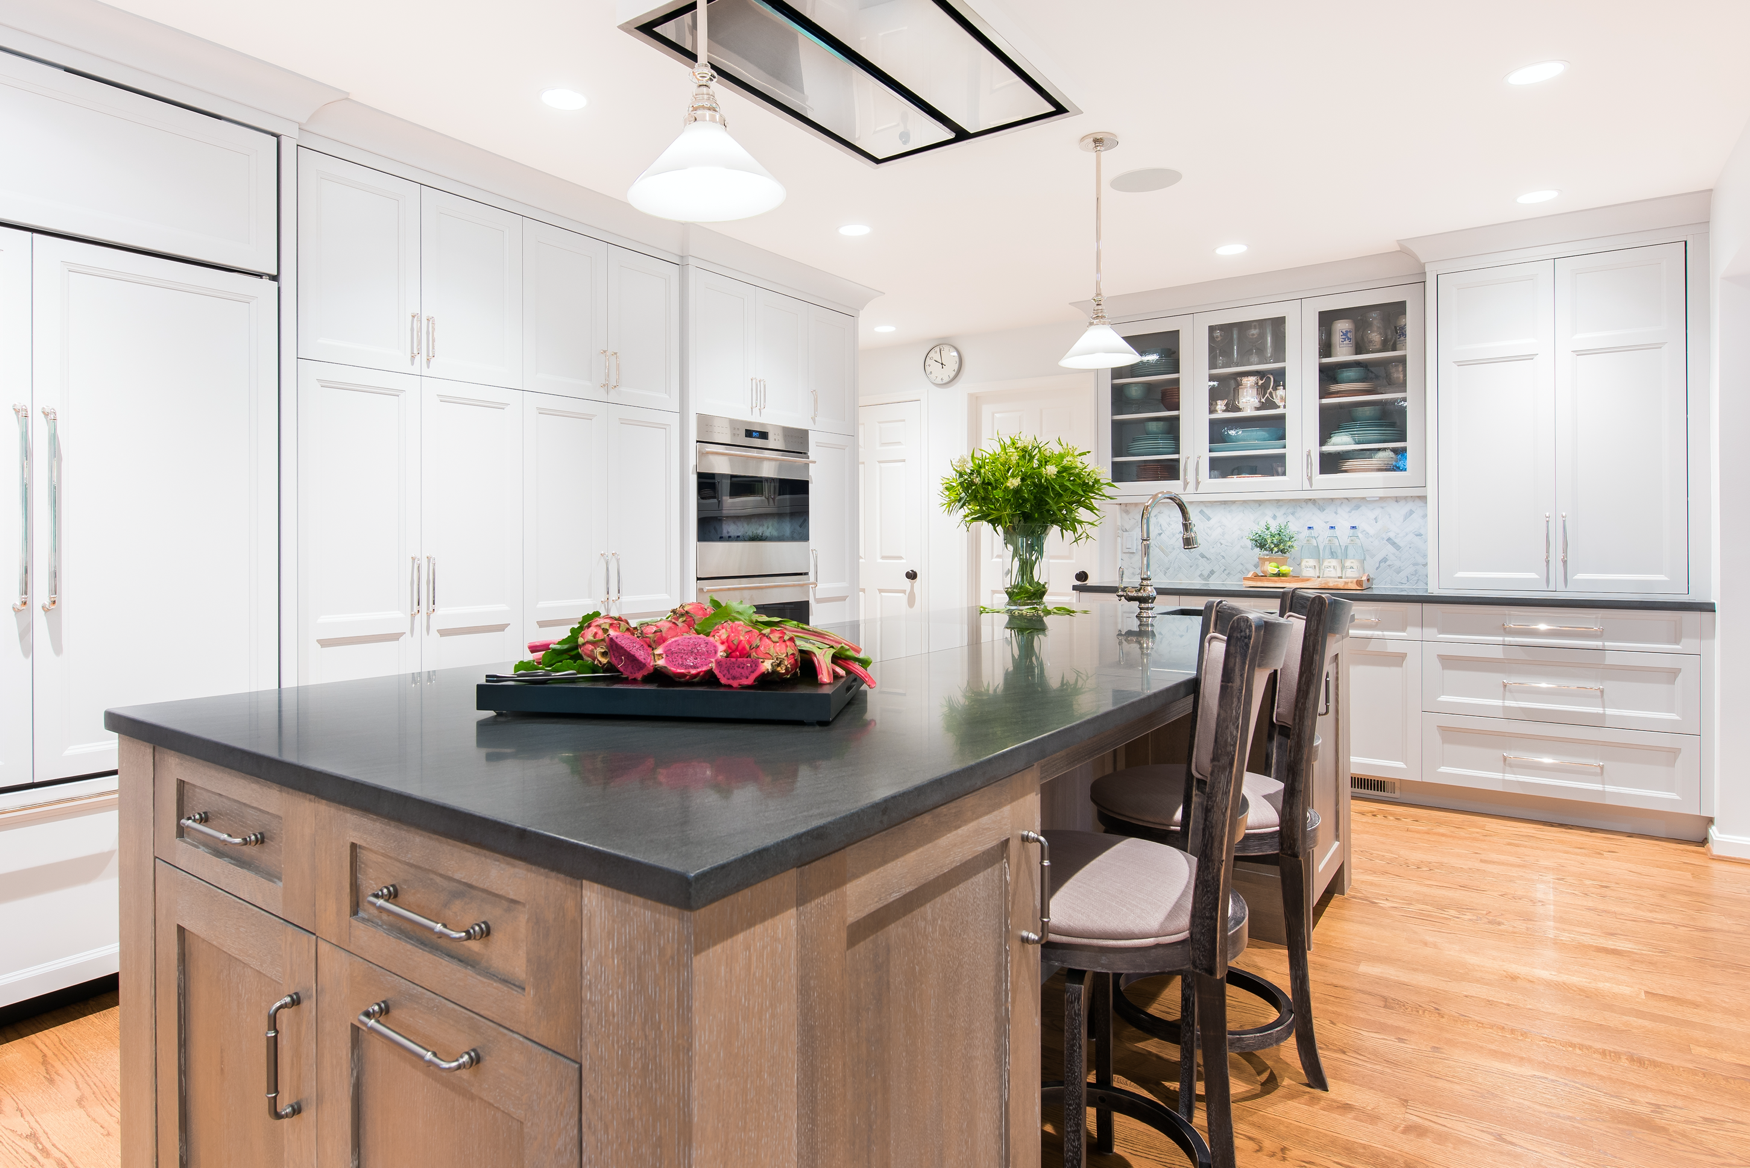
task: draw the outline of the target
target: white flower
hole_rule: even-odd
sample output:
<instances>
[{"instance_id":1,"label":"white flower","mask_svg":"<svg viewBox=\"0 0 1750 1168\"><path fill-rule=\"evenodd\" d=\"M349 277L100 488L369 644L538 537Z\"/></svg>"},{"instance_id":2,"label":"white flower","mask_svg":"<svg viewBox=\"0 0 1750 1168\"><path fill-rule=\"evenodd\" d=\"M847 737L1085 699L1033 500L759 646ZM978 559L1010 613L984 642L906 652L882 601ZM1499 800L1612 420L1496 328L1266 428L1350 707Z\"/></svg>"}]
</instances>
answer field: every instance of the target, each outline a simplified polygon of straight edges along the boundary
<instances>
[{"instance_id":1,"label":"white flower","mask_svg":"<svg viewBox=\"0 0 1750 1168\"><path fill-rule=\"evenodd\" d=\"M1055 477L1058 472L1058 466L1054 465L1047 465L1044 469L1044 474L1048 477Z\"/></svg>"},{"instance_id":2,"label":"white flower","mask_svg":"<svg viewBox=\"0 0 1750 1168\"><path fill-rule=\"evenodd\" d=\"M1014 489L1019 487L1021 480L1017 477L1008 479L1006 485L1009 489Z\"/></svg>"}]
</instances>

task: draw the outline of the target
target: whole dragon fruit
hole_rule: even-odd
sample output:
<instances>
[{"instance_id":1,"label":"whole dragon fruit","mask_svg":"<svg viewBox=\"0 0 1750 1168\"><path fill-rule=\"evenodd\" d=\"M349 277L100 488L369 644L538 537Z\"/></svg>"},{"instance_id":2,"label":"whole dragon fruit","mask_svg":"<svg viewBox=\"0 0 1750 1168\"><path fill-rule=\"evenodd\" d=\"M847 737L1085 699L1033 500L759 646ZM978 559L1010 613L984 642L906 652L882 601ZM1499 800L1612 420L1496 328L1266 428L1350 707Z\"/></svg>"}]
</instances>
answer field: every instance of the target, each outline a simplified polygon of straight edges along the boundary
<instances>
[{"instance_id":1,"label":"whole dragon fruit","mask_svg":"<svg viewBox=\"0 0 1750 1168\"><path fill-rule=\"evenodd\" d=\"M687 632L691 632L699 621L710 615L711 610L709 606L701 602L687 602L676 607L667 615L666 619L682 625Z\"/></svg>"},{"instance_id":2,"label":"whole dragon fruit","mask_svg":"<svg viewBox=\"0 0 1750 1168\"><path fill-rule=\"evenodd\" d=\"M761 638L759 630L742 622L728 621L716 626L709 635L722 649L723 656L733 659L745 659L753 657Z\"/></svg>"},{"instance_id":3,"label":"whole dragon fruit","mask_svg":"<svg viewBox=\"0 0 1750 1168\"><path fill-rule=\"evenodd\" d=\"M646 640L636 635L616 632L610 634L608 640L608 654L610 665L629 679L637 682L651 673L655 667L653 651Z\"/></svg>"},{"instance_id":4,"label":"whole dragon fruit","mask_svg":"<svg viewBox=\"0 0 1750 1168\"><path fill-rule=\"evenodd\" d=\"M603 615L592 620L579 635L577 643L579 656L602 666L608 665L608 640L611 633L629 633L633 631L630 622L621 617Z\"/></svg>"},{"instance_id":5,"label":"whole dragon fruit","mask_svg":"<svg viewBox=\"0 0 1750 1168\"><path fill-rule=\"evenodd\" d=\"M669 640L691 632L691 626L676 621L671 618L665 618L645 623L637 626L635 633L653 652Z\"/></svg>"},{"instance_id":6,"label":"whole dragon fruit","mask_svg":"<svg viewBox=\"0 0 1750 1168\"><path fill-rule=\"evenodd\" d=\"M655 653L655 667L678 681L689 682L698 680L711 673L714 663L723 654L720 646L712 637L689 634L676 637L664 643Z\"/></svg>"},{"instance_id":7,"label":"whole dragon fruit","mask_svg":"<svg viewBox=\"0 0 1750 1168\"><path fill-rule=\"evenodd\" d=\"M800 663L800 653L792 633L781 627L763 629L752 652L754 657L765 662L767 675L781 679L792 677L797 673Z\"/></svg>"}]
</instances>

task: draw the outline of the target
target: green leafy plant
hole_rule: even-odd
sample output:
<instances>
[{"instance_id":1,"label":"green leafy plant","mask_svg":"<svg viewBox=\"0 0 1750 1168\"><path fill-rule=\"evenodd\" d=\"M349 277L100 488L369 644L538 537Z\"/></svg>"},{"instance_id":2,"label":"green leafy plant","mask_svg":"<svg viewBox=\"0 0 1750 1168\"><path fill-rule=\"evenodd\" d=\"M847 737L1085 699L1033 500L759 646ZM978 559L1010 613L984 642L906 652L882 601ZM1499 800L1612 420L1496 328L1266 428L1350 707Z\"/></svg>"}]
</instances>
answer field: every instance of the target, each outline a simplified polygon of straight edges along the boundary
<instances>
[{"instance_id":1,"label":"green leafy plant","mask_svg":"<svg viewBox=\"0 0 1750 1168\"><path fill-rule=\"evenodd\" d=\"M1262 523L1250 532L1248 538L1252 547L1262 554L1269 555L1291 555L1297 546L1295 536L1289 524L1283 522L1275 524Z\"/></svg>"},{"instance_id":2,"label":"green leafy plant","mask_svg":"<svg viewBox=\"0 0 1750 1168\"><path fill-rule=\"evenodd\" d=\"M1033 437L1014 434L988 449L977 450L953 463L953 472L941 482L941 502L946 513L958 515L963 526L985 523L1004 531L1027 525L1043 525L1058 529L1074 543L1090 539L1103 519L1097 505L1115 495L1114 488L1099 468L1087 461L1088 454L1059 439L1054 445Z\"/></svg>"}]
</instances>

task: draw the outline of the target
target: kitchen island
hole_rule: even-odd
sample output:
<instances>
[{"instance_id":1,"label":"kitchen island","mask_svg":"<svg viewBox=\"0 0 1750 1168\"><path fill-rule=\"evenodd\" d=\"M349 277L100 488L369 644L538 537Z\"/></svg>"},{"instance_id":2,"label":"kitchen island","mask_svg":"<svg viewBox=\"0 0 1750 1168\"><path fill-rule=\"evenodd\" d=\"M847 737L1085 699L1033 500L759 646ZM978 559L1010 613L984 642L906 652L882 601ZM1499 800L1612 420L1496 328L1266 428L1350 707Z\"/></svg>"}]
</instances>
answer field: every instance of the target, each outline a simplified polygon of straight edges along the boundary
<instances>
[{"instance_id":1,"label":"kitchen island","mask_svg":"<svg viewBox=\"0 0 1750 1168\"><path fill-rule=\"evenodd\" d=\"M1007 632L1003 617L961 612L842 630L875 651L877 681L826 727L481 714L473 706L482 668L440 671L112 710L106 724L122 736L123 1163L520 1165L639 1164L1038 1163L1038 951L1020 936L1037 928L1038 854L1019 834L1041 826L1041 795L1146 742L1189 709L1197 617L1162 615L1151 645L1119 638L1129 614L1104 604L1091 614L1050 618L1042 633ZM278 1089L264 1108L263 1033L275 1005L269 1067Z\"/></svg>"}]
</instances>

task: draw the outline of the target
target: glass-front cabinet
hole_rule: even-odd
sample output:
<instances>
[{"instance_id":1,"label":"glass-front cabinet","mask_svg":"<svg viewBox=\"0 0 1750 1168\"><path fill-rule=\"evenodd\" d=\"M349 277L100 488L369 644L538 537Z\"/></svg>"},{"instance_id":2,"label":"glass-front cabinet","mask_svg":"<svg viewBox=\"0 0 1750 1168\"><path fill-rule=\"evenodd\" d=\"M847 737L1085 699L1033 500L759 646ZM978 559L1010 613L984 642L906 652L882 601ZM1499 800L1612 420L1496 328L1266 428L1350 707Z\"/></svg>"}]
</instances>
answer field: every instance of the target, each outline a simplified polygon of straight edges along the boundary
<instances>
[{"instance_id":1,"label":"glass-front cabinet","mask_svg":"<svg viewBox=\"0 0 1750 1168\"><path fill-rule=\"evenodd\" d=\"M1301 383L1299 302L1290 301L1195 315L1196 386L1188 419L1197 436L1191 456L1189 488L1201 494L1271 493L1302 488L1301 468L1296 465L1300 441Z\"/></svg>"},{"instance_id":2,"label":"glass-front cabinet","mask_svg":"<svg viewBox=\"0 0 1750 1168\"><path fill-rule=\"evenodd\" d=\"M1150 494L1159 489L1182 490L1184 478L1184 454L1182 450L1181 367L1184 360L1182 339L1189 334L1190 319L1153 323L1147 331L1124 334L1142 358L1134 365L1111 369L1109 383L1104 390L1107 418L1102 426L1105 449L1100 453L1110 476L1121 494Z\"/></svg>"},{"instance_id":3,"label":"glass-front cabinet","mask_svg":"<svg viewBox=\"0 0 1750 1168\"><path fill-rule=\"evenodd\" d=\"M1303 300L1308 352L1308 437L1312 447L1307 470L1313 488L1421 486L1426 483L1424 405L1423 285L1417 284Z\"/></svg>"}]
</instances>

